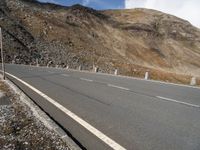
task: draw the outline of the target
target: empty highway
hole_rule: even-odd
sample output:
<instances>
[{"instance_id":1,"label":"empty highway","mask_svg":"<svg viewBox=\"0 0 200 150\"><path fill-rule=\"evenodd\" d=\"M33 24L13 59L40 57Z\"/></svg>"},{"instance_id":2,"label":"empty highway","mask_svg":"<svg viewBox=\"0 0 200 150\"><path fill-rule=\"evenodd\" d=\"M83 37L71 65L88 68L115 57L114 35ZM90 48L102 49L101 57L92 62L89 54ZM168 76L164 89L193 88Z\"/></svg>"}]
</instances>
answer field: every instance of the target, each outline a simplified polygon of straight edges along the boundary
<instances>
[{"instance_id":1,"label":"empty highway","mask_svg":"<svg viewBox=\"0 0 200 150\"><path fill-rule=\"evenodd\" d=\"M70 132L82 145L85 149L119 149L142 150L200 150L200 88L195 88L161 83L122 77L84 72L62 69L38 67L19 65L10 65L6 64L6 71L10 74L9 79L13 81L17 85L44 110L60 124ZM30 84L32 88L28 87Z\"/></svg>"}]
</instances>

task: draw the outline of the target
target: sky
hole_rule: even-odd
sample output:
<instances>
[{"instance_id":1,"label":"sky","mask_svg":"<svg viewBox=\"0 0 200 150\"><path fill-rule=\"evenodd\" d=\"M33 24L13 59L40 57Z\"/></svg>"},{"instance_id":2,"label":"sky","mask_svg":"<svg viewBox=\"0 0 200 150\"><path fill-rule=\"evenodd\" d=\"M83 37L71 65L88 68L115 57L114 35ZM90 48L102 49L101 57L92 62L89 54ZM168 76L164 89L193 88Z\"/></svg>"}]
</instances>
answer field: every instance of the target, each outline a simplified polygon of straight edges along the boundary
<instances>
[{"instance_id":1,"label":"sky","mask_svg":"<svg viewBox=\"0 0 200 150\"><path fill-rule=\"evenodd\" d=\"M141 8L148 8L158 10L167 13L171 14L189 21L191 23L197 27L200 28L200 0L38 0L42 2L47 2L56 3L62 5L68 6L79 3L85 6L91 7L95 9L122 9Z\"/></svg>"}]
</instances>

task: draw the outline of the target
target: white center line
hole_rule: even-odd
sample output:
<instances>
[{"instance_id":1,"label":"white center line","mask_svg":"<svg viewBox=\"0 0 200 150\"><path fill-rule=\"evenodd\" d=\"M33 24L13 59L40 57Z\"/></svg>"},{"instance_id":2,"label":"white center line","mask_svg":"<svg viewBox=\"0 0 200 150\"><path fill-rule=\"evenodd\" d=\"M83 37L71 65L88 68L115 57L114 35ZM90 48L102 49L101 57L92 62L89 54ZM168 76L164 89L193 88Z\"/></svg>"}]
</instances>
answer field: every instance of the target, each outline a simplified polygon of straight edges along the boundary
<instances>
[{"instance_id":1,"label":"white center line","mask_svg":"<svg viewBox=\"0 0 200 150\"><path fill-rule=\"evenodd\" d=\"M65 74L61 74L61 76L69 77L71 75Z\"/></svg>"},{"instance_id":2,"label":"white center line","mask_svg":"<svg viewBox=\"0 0 200 150\"><path fill-rule=\"evenodd\" d=\"M173 99L160 96L155 96L158 98L163 100L177 103L186 105L191 107L200 108L200 106L198 105L193 104L185 102L180 101Z\"/></svg>"},{"instance_id":3,"label":"white center line","mask_svg":"<svg viewBox=\"0 0 200 150\"><path fill-rule=\"evenodd\" d=\"M84 78L80 78L80 80L91 82L93 82L93 80L88 79Z\"/></svg>"},{"instance_id":4,"label":"white center line","mask_svg":"<svg viewBox=\"0 0 200 150\"><path fill-rule=\"evenodd\" d=\"M126 150L125 148L113 140L97 129L81 118L56 101L45 94L29 84L15 76L6 72L8 75L14 78L25 85L26 86L33 90L35 92L40 95L46 100L51 103L62 111L67 115L70 117L85 128L86 129L97 137L113 149L116 150Z\"/></svg>"},{"instance_id":5,"label":"white center line","mask_svg":"<svg viewBox=\"0 0 200 150\"><path fill-rule=\"evenodd\" d=\"M110 84L107 85L110 87L112 87L120 89L129 91L130 89L123 87L118 86Z\"/></svg>"}]
</instances>

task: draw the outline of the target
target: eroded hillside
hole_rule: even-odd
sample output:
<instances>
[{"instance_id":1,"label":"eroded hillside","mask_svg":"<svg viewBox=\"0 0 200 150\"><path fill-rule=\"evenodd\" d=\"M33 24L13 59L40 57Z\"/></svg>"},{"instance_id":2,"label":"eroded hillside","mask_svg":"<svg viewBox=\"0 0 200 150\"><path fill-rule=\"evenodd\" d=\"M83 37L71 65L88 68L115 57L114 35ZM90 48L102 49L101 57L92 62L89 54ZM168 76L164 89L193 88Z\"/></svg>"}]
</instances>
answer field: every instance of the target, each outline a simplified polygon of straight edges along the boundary
<instances>
[{"instance_id":1,"label":"eroded hillside","mask_svg":"<svg viewBox=\"0 0 200 150\"><path fill-rule=\"evenodd\" d=\"M81 65L86 69L92 69L93 65L98 66L102 72L112 72L115 68L119 69L121 74L134 75L138 76L143 75L145 71L151 71L154 77L159 79L166 78L164 74L172 74L176 73L186 75L199 76L200 72L200 30L194 27L188 22L179 18L153 10L143 9L121 10L115 10L99 11L79 5L75 5L70 7L66 7L50 4L43 4L33 0L17 0L13 1L7 0L1 0L0 5L0 24L3 28L4 42L4 49L6 53L6 61L26 64L35 63L38 58L40 65L46 65L51 61L52 65L69 66L74 68ZM191 76L186 76L183 80L189 79ZM174 75L172 78L176 79L179 78Z\"/></svg>"}]
</instances>

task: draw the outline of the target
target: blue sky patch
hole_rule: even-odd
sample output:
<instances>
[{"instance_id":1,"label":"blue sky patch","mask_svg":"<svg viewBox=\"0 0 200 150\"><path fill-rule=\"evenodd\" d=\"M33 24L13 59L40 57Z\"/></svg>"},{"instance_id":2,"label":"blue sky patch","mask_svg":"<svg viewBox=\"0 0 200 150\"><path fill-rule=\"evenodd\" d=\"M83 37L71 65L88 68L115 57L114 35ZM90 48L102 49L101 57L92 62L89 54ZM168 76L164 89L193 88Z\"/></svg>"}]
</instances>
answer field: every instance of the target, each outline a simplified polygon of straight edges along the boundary
<instances>
[{"instance_id":1,"label":"blue sky patch","mask_svg":"<svg viewBox=\"0 0 200 150\"><path fill-rule=\"evenodd\" d=\"M101 10L104 9L124 9L125 7L125 1L123 0L38 0L41 2L47 2L54 3L66 6L70 6L76 4L80 4L85 6L92 7L92 8Z\"/></svg>"}]
</instances>

